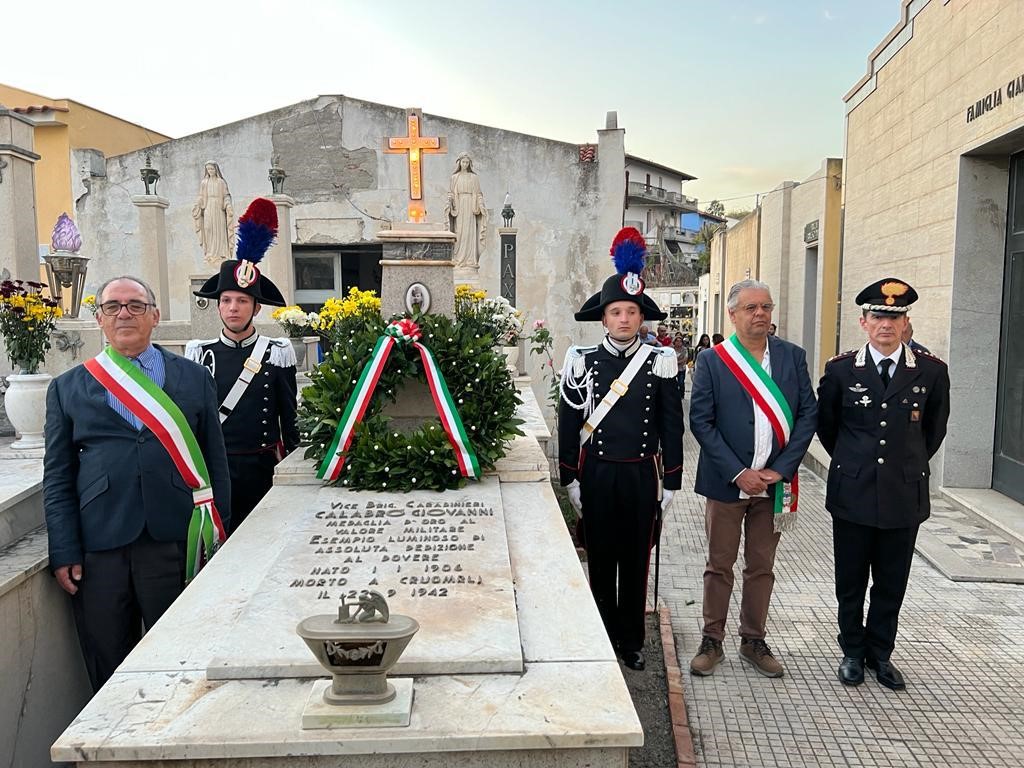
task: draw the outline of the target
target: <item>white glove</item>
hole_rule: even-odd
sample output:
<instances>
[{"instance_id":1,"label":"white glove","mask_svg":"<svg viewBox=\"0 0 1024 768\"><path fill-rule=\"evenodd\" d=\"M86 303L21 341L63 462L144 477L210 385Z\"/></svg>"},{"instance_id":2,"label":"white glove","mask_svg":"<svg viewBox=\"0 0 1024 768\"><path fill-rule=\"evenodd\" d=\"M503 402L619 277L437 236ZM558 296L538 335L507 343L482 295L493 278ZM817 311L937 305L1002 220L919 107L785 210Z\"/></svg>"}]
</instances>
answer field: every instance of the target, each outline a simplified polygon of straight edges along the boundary
<instances>
[{"instance_id":1,"label":"white glove","mask_svg":"<svg viewBox=\"0 0 1024 768\"><path fill-rule=\"evenodd\" d=\"M669 506L674 495L674 491L665 489L662 490L663 496L661 503L661 510L664 512Z\"/></svg>"},{"instance_id":2,"label":"white glove","mask_svg":"<svg viewBox=\"0 0 1024 768\"><path fill-rule=\"evenodd\" d=\"M580 484L578 480L573 480L567 487L567 491L570 504L580 517L582 517L581 488Z\"/></svg>"}]
</instances>

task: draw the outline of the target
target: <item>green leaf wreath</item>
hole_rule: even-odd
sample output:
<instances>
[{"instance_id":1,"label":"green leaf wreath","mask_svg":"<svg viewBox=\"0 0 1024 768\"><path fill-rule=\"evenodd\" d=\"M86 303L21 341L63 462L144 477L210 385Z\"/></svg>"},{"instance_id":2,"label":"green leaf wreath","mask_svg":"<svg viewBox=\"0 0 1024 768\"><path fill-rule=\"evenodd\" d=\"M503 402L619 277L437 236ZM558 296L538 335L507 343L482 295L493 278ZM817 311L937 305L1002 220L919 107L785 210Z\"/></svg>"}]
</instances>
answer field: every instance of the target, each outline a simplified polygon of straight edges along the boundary
<instances>
[{"instance_id":1,"label":"green leaf wreath","mask_svg":"<svg viewBox=\"0 0 1024 768\"><path fill-rule=\"evenodd\" d=\"M460 474L454 452L438 417L430 418L416 431L404 433L392 427L383 410L386 401L395 402L407 377L426 381L422 363L412 349L396 349L386 363L367 411L354 433L337 484L357 490L445 490L464 486L467 479ZM422 329L421 341L433 353L464 424L483 471L490 470L505 453L512 436L523 434L518 427L523 422L514 415L520 400L502 354L495 350L493 336L477 322L454 321L444 315L415 315L410 318ZM350 397L378 338L383 334L387 323L375 310L364 307L334 319L328 332L332 347L321 364L310 375L312 384L303 389L299 420L304 442L311 442L303 457L322 462Z\"/></svg>"}]
</instances>

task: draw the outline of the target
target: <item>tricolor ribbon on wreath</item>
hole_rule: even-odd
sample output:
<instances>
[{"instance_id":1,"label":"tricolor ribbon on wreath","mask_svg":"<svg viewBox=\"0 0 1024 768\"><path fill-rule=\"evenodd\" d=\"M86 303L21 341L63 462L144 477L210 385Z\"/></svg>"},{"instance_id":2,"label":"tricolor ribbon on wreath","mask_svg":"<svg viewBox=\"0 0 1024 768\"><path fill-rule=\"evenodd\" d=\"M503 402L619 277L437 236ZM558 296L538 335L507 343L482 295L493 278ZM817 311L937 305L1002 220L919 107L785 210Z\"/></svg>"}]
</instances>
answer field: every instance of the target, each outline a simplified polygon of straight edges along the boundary
<instances>
[{"instance_id":1,"label":"tricolor ribbon on wreath","mask_svg":"<svg viewBox=\"0 0 1024 768\"><path fill-rule=\"evenodd\" d=\"M737 335L733 333L731 337L713 348L743 388L751 397L755 405L767 417L780 448L784 448L789 441L794 420L791 408L776 383L747 349L740 344ZM798 473L794 473L792 482L781 481L773 484L770 491L774 500L774 528L776 532L789 530L796 525L798 501Z\"/></svg>"},{"instance_id":2,"label":"tricolor ribbon on wreath","mask_svg":"<svg viewBox=\"0 0 1024 768\"><path fill-rule=\"evenodd\" d=\"M461 475L478 480L481 474L479 462L441 371L432 353L419 340L421 333L418 326L408 318L387 325L384 335L379 337L346 405L326 455L317 472L318 479L334 481L339 477L356 426L362 421L392 350L399 344L409 344L420 353L430 392L443 427L453 447Z\"/></svg>"},{"instance_id":3,"label":"tricolor ribbon on wreath","mask_svg":"<svg viewBox=\"0 0 1024 768\"><path fill-rule=\"evenodd\" d=\"M162 389L127 358L108 346L102 353L84 363L86 370L154 434L167 452L187 485L192 488L194 506L187 535L186 583L190 582L227 538L215 503L208 469L197 440L181 410Z\"/></svg>"}]
</instances>

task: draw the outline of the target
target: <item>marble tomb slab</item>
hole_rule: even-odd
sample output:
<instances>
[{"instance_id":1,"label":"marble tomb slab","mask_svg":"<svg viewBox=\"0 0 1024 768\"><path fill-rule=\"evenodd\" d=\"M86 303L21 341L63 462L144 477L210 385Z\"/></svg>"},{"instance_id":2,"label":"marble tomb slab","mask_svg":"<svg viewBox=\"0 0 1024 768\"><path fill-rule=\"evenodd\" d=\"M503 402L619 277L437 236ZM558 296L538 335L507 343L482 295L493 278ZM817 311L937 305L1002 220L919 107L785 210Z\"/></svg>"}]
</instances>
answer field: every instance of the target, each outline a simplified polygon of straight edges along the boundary
<instances>
[{"instance_id":1,"label":"marble tomb slab","mask_svg":"<svg viewBox=\"0 0 1024 768\"><path fill-rule=\"evenodd\" d=\"M206 669L208 680L322 677L324 672L295 632L295 625L305 616L336 613L341 597L366 586L385 594L392 613L412 615L422 626L392 672L397 675L522 672L523 659L502 500L498 479L490 477L459 490L443 492L383 493L305 486L276 489L261 502L260 512L286 521L267 554L267 564L234 623L227 629Z\"/></svg>"},{"instance_id":2,"label":"marble tomb slab","mask_svg":"<svg viewBox=\"0 0 1024 768\"><path fill-rule=\"evenodd\" d=\"M117 672L50 750L54 761L226 760L225 765L246 765L245 759L281 757L293 765L317 755L337 755L331 766L359 766L375 753L396 755L395 765L413 765L420 754L447 753L453 764L457 758L450 753L488 751L500 758L502 750L559 750L623 748L642 745L644 736L617 661L531 664L522 675L464 675L415 677L415 701L409 727L359 728L344 731L301 729L302 711L315 682L311 680L249 680L209 681L193 673L142 674ZM508 756L486 765L523 765ZM618 765L625 765L620 751Z\"/></svg>"}]
</instances>

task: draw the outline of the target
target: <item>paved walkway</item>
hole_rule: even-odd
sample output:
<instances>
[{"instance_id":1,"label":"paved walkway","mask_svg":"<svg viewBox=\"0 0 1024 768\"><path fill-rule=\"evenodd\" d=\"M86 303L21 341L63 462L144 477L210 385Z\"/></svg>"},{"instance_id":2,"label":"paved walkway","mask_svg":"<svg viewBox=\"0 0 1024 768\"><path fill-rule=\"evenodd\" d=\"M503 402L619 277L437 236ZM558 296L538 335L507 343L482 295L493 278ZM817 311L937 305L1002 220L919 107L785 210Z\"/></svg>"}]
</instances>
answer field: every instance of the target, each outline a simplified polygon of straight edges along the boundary
<instances>
[{"instance_id":1,"label":"paved walkway","mask_svg":"<svg viewBox=\"0 0 1024 768\"><path fill-rule=\"evenodd\" d=\"M764 679L737 659L738 637L726 638L726 658L712 677L700 678L688 674L688 662L700 641L702 584L706 545L703 527L703 499L691 491L698 452L696 442L687 433L684 490L676 494L663 528L660 593L671 611L698 766L1024 766L1024 585L952 582L916 555L893 660L908 679L908 690L898 693L880 687L871 676L859 688L845 688L835 677L840 655L836 639L831 522L824 508L824 482L806 470L801 473L801 521L797 531L783 535L777 556L776 585L766 638L787 668L784 679ZM729 621L729 632L737 630L742 564L740 557Z\"/></svg>"}]
</instances>

